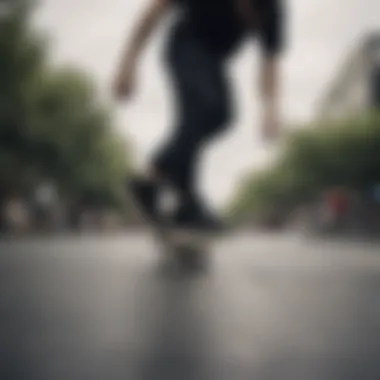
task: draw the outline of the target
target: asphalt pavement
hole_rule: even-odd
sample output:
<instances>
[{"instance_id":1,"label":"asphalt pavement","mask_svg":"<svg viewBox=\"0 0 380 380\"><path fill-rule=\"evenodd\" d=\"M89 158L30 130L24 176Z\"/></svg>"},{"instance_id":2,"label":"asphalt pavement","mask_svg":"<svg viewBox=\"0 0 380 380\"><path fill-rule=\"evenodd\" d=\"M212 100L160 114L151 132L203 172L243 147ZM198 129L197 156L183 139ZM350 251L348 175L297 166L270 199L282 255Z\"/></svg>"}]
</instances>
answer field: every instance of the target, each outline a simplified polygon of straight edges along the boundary
<instances>
[{"instance_id":1,"label":"asphalt pavement","mask_svg":"<svg viewBox=\"0 0 380 380\"><path fill-rule=\"evenodd\" d=\"M109 236L30 238L17 241L10 239L0 242L0 380L84 380L88 379L125 380L210 380L380 380L380 244L337 242L305 238L295 234L271 234L243 232L216 242L208 252L209 263L207 271L190 275L165 267L162 253L151 236L141 231Z\"/></svg>"}]
</instances>

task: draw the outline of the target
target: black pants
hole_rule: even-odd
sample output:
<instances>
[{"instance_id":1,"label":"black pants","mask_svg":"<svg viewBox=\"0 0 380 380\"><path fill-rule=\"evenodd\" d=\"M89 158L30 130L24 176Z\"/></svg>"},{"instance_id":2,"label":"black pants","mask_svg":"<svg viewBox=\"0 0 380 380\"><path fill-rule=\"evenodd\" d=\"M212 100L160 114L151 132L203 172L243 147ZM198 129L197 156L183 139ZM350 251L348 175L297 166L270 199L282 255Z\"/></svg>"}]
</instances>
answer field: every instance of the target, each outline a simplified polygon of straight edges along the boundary
<instances>
[{"instance_id":1,"label":"black pants","mask_svg":"<svg viewBox=\"0 0 380 380\"><path fill-rule=\"evenodd\" d=\"M168 179L182 193L192 195L196 190L196 182L197 166L202 149L210 140L224 130L230 120L231 110L230 92L224 66L226 63L224 58L217 55L203 45L201 41L185 26L177 25L172 32L168 45L167 58L169 70L174 86L178 112L176 125L168 141L161 149L154 162L154 167Z\"/></svg>"}]
</instances>

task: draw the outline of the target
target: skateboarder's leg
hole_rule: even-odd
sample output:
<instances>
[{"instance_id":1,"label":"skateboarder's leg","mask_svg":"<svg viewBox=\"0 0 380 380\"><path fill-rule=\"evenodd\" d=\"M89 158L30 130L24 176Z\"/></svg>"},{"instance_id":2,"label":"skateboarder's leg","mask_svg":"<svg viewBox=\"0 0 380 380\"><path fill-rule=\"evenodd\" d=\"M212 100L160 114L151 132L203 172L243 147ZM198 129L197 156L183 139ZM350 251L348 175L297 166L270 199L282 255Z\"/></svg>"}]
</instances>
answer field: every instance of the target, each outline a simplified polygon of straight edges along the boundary
<instances>
[{"instance_id":1,"label":"skateboarder's leg","mask_svg":"<svg viewBox=\"0 0 380 380\"><path fill-rule=\"evenodd\" d=\"M163 145L154 159L147 179L139 179L133 184L134 195L147 214L156 218L157 214L155 207L157 192L162 182L167 182L175 187L183 201L183 210L196 210L198 195L196 190L197 166L203 148L210 139L224 130L227 125L231 111L230 93L228 83L224 71L224 60L203 47L199 41L187 31L176 30L173 34L169 44L168 55L168 64L175 92L177 116L176 125L167 142Z\"/></svg>"},{"instance_id":2,"label":"skateboarder's leg","mask_svg":"<svg viewBox=\"0 0 380 380\"><path fill-rule=\"evenodd\" d=\"M199 197L196 190L197 166L203 149L209 140L222 132L228 124L231 112L230 92L227 79L224 72L224 61L203 47L192 35L175 35L170 47L169 56L170 69L176 91L178 118L177 125L170 138L158 154L154 163L154 167L171 181L180 192L184 200L192 202Z\"/></svg>"}]
</instances>

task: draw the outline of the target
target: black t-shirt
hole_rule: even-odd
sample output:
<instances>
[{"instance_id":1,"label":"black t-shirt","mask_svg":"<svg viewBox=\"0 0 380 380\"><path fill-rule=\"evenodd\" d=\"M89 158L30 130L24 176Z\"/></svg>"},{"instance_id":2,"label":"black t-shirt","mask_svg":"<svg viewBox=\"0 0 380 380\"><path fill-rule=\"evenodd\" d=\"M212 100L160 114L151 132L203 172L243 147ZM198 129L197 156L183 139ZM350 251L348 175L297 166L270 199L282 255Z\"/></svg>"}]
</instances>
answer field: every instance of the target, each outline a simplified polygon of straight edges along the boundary
<instances>
[{"instance_id":1,"label":"black t-shirt","mask_svg":"<svg viewBox=\"0 0 380 380\"><path fill-rule=\"evenodd\" d=\"M227 54L234 50L247 35L255 33L265 54L269 55L278 53L283 48L283 9L282 0L250 0L254 9L259 15L261 22L255 30L250 30L245 24L237 11L236 0L174 0L180 8L182 16L182 22L192 29L210 48L222 54Z\"/></svg>"}]
</instances>

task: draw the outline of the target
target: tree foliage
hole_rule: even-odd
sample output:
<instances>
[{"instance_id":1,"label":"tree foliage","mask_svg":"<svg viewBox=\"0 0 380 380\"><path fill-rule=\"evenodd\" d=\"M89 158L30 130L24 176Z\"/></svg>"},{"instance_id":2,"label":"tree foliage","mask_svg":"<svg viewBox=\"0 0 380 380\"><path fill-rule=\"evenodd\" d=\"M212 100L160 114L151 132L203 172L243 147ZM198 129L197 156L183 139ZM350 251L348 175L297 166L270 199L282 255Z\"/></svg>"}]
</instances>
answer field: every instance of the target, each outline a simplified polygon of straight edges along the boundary
<instances>
[{"instance_id":1,"label":"tree foliage","mask_svg":"<svg viewBox=\"0 0 380 380\"><path fill-rule=\"evenodd\" d=\"M261 172L251 174L241 187L230 207L230 211L237 217L281 206L291 207L313 198L326 188L335 187L343 187L363 191L380 182L380 116L377 112L354 119L343 120L339 122L316 125L312 128L305 128L291 135L288 139L278 161L271 168Z\"/></svg>"},{"instance_id":2,"label":"tree foliage","mask_svg":"<svg viewBox=\"0 0 380 380\"><path fill-rule=\"evenodd\" d=\"M27 186L42 178L52 179L66 196L74 194L92 199L99 203L113 204L121 200L120 190L131 164L127 155L128 147L114 129L110 111L99 101L94 83L86 74L73 67L57 67L50 64L46 59L44 38L36 32L29 22L32 10L29 2L10 0L2 2L0 30L0 116L0 176L3 192L9 191Z\"/></svg>"}]
</instances>

